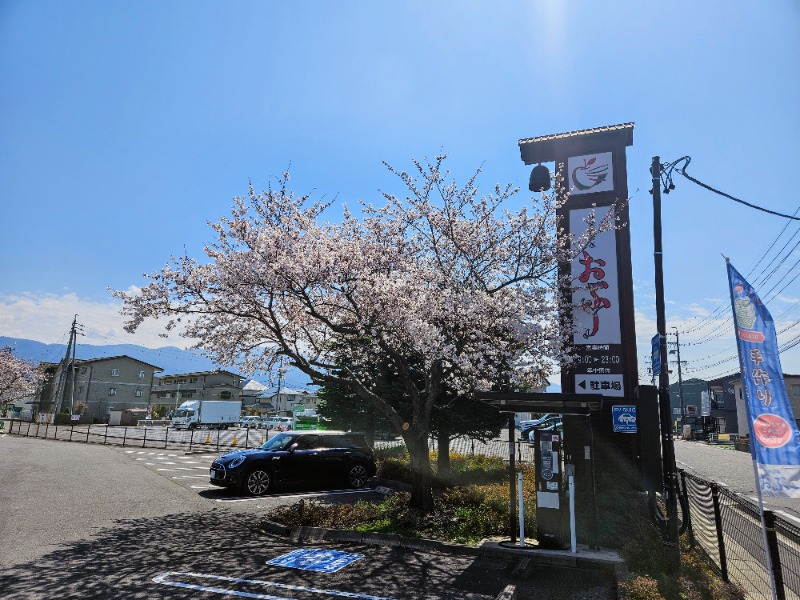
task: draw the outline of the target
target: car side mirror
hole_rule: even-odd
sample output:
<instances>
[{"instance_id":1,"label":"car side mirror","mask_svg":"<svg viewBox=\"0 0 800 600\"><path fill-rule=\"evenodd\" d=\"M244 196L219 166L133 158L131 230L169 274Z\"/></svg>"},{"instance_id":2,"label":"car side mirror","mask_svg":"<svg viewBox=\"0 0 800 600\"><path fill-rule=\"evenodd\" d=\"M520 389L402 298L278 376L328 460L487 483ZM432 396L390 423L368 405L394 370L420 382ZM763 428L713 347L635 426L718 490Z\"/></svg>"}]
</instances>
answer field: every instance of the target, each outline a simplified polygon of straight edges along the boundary
<instances>
[{"instance_id":1,"label":"car side mirror","mask_svg":"<svg viewBox=\"0 0 800 600\"><path fill-rule=\"evenodd\" d=\"M290 445L289 450L290 452L294 452L298 447L298 443L296 442Z\"/></svg>"}]
</instances>

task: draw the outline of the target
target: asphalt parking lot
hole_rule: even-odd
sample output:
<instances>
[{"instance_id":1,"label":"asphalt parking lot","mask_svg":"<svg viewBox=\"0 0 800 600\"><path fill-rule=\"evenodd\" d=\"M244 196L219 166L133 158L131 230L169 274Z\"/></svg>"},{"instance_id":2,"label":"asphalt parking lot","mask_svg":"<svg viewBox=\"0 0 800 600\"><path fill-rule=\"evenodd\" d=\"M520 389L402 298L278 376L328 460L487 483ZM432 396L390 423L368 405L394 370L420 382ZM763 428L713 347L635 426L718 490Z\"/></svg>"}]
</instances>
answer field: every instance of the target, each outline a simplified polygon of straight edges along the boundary
<instances>
[{"instance_id":1,"label":"asphalt parking lot","mask_svg":"<svg viewBox=\"0 0 800 600\"><path fill-rule=\"evenodd\" d=\"M613 598L614 578L608 572L548 565L532 565L524 577L513 574L520 560L453 552L444 553L379 544L306 540L265 533L255 528L273 505L297 502L299 496L339 502L369 497L370 491L357 495L350 490L290 489L252 500L222 489L207 489L207 468L216 453L184 454L173 452L146 454L98 445L2 436L0 441L7 463L17 468L0 470L0 500L4 508L0 522L0 562L4 567L0 582L3 598L215 598L228 597L317 599L322 598L456 598L495 599L510 583L516 587L518 598ZM359 555L355 560L335 572L310 571L283 564L268 564L294 552L312 550Z\"/></svg>"}]
</instances>

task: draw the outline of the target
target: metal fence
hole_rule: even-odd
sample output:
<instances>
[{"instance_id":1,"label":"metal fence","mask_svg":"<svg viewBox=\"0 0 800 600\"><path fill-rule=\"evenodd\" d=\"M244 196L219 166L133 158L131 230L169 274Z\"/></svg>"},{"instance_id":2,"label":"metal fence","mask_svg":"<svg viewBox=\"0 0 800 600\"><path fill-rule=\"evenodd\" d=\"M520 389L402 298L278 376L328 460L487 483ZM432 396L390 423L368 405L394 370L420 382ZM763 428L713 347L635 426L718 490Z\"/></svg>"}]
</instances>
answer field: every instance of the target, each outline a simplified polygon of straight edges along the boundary
<instances>
[{"instance_id":1,"label":"metal fence","mask_svg":"<svg viewBox=\"0 0 800 600\"><path fill-rule=\"evenodd\" d=\"M125 426L63 424L58 425L13 419L5 421L5 432L35 438L144 448L222 451L238 448L251 448L259 446L277 432L273 430L244 429L222 430L178 429L156 425ZM509 455L508 439L499 439L482 442L467 438L456 438L450 442L450 452L465 455L480 455L507 459ZM516 460L522 462L533 460L533 444L517 439L514 446ZM401 438L377 441L374 448L379 449L405 445ZM429 443L430 450L438 450L438 443L432 439Z\"/></svg>"},{"instance_id":2,"label":"metal fence","mask_svg":"<svg viewBox=\"0 0 800 600\"><path fill-rule=\"evenodd\" d=\"M225 451L235 448L252 448L263 444L268 438L268 431L247 429L237 430L180 430L168 427L128 426L111 426L103 424L91 425L82 425L70 424L58 425L17 420L6 420L3 432L28 437L74 442L92 443L125 447L164 449L180 449L188 451Z\"/></svg>"},{"instance_id":3,"label":"metal fence","mask_svg":"<svg viewBox=\"0 0 800 600\"><path fill-rule=\"evenodd\" d=\"M688 518L688 529L691 545L700 547L721 574L723 580L732 582L742 587L750 598L772 597L767 551L771 560L778 598L800 598L800 528L769 511L764 511L766 528L762 528L758 506L748 499L741 496L720 485L689 474L681 470L682 492L689 509Z\"/></svg>"}]
</instances>

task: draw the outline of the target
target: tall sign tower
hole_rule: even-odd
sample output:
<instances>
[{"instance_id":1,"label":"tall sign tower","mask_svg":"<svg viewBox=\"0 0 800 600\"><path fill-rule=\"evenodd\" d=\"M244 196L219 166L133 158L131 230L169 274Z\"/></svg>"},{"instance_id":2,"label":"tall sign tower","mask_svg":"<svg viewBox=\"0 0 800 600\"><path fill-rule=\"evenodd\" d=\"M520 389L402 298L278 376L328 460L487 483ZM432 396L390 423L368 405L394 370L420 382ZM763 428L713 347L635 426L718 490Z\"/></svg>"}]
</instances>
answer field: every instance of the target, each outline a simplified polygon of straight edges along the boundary
<instances>
[{"instance_id":1,"label":"tall sign tower","mask_svg":"<svg viewBox=\"0 0 800 600\"><path fill-rule=\"evenodd\" d=\"M562 265L562 272L570 275L572 288L564 291L566 304L572 306L573 315L563 315L565 321L574 323L572 341L576 358L574 365L562 371L562 392L579 394L602 394L603 409L591 417L595 445L613 449L617 460L620 452L630 458L630 466L638 471L638 435L630 416L624 417L628 427L619 429L612 427L617 415L636 414L635 408L623 410L619 407L635 407L638 399L638 368L636 350L626 159L626 148L633 143L633 123L615 125L519 140L522 161L528 165L555 162L560 177L557 192L562 197L568 193L570 197L559 210L560 224L564 231L577 237L586 232L592 221L599 222L608 211L616 211L618 229L599 233L587 247L572 248L572 264ZM531 188L538 189L533 181L538 172L534 169Z\"/></svg>"}]
</instances>

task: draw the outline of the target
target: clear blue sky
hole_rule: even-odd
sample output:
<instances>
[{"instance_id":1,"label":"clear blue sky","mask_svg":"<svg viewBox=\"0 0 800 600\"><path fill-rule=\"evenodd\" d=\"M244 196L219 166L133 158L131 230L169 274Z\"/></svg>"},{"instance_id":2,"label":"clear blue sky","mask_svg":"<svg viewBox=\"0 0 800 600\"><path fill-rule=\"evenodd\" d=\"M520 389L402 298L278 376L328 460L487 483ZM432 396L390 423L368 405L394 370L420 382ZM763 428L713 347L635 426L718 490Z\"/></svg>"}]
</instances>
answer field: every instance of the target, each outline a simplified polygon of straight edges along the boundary
<instances>
[{"instance_id":1,"label":"clear blue sky","mask_svg":"<svg viewBox=\"0 0 800 600\"><path fill-rule=\"evenodd\" d=\"M511 181L526 189L529 170L520 160L517 142L523 138L634 121L634 145L627 149L636 309L642 364L655 328L652 210L648 169L654 154L666 161L690 154L692 175L738 197L791 215L798 206L800 115L800 4L793 0L764 3L678 0L666 3L609 1L441 2L379 2L33 1L4 0L0 5L0 197L0 334L49 342L64 340L74 313L87 328L86 342L107 343L125 340L156 347L165 343L146 330L132 339L122 333L116 305L107 290L144 284L142 273L158 270L172 253L199 256L212 235L206 223L227 213L234 195L246 192L248 180L263 189L290 164L295 190L354 204L357 199L379 201L379 189L401 191L380 161L406 168L412 159L447 151L452 169L462 179L482 163L484 187ZM787 222L756 212L709 193L676 176L677 189L664 199L664 259L668 326L682 330L684 377L717 375L737 369L736 361L714 363L735 354L733 333L717 337L729 316L723 252L746 277ZM795 251L762 286L766 302L782 329L800 318L800 284ZM785 372L800 373L799 346L781 355ZM800 323L780 335L785 344L800 334ZM792 222L773 253L799 228ZM722 305L720 318L700 320ZM769 258L750 276L751 284L766 267Z\"/></svg>"}]
</instances>

